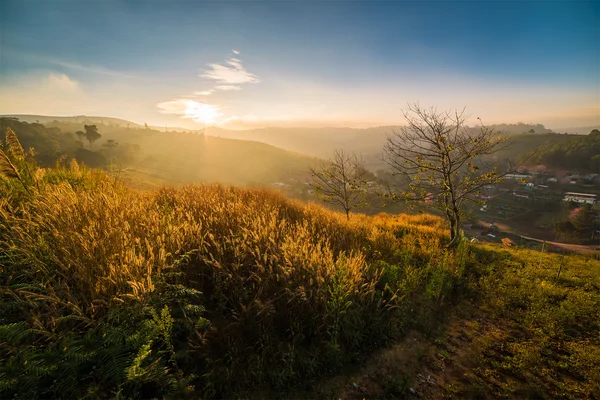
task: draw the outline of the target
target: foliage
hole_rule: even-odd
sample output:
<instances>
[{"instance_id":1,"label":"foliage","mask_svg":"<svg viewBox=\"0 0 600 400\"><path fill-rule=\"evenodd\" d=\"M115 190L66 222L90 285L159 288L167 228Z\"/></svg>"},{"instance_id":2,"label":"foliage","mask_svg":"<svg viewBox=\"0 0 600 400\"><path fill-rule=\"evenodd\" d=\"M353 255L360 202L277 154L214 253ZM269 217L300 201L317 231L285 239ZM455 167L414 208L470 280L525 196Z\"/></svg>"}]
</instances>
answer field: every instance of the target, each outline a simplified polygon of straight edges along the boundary
<instances>
[{"instance_id":1,"label":"foliage","mask_svg":"<svg viewBox=\"0 0 600 400\"><path fill-rule=\"evenodd\" d=\"M513 250L504 253L489 247L479 250L492 254L488 269L477 283L477 291L482 297L482 308L487 312L488 328L474 334L479 344L477 364L469 376L469 386L462 393L458 393L458 398L471 397L467 394L478 386L479 398L507 398L576 399L597 398L600 394L600 264L590 258L541 253L528 250Z\"/></svg>"},{"instance_id":2,"label":"foliage","mask_svg":"<svg viewBox=\"0 0 600 400\"><path fill-rule=\"evenodd\" d=\"M84 125L85 132L84 133L84 137L87 139L90 144L90 149L93 149L93 143L99 139L100 139L102 135L98 132L98 129L96 125Z\"/></svg>"},{"instance_id":3,"label":"foliage","mask_svg":"<svg viewBox=\"0 0 600 400\"><path fill-rule=\"evenodd\" d=\"M32 147L36 149L36 161L45 166L51 165L61 156L67 154L72 154L79 146L72 134L66 133L62 133L58 128L49 128L37 123L33 123L29 124L13 118L0 117L0 140L5 140L5 134L9 128L18 136L24 150L27 151Z\"/></svg>"},{"instance_id":4,"label":"foliage","mask_svg":"<svg viewBox=\"0 0 600 400\"><path fill-rule=\"evenodd\" d=\"M16 177L9 176L0 183L0 398L202 398L247 397L258 389L278 392L332 373L411 330L434 331L452 304L462 298L496 290L492 300L509 302L513 308L525 303L532 284L523 280L524 292L510 293L519 265L512 261L510 252L488 250L462 242L453 253L444 249L450 238L443 232L443 220L429 215L355 215L351 220L312 204L298 203L271 191L207 185L136 192L103 173L82 167L75 161L60 161L53 169L41 169L25 157L16 170L29 172L35 179L26 193ZM560 303L561 333L579 338L568 360L590 370L583 378L596 376L597 365L587 341L598 330L597 277L564 267L564 272L556 277L590 292L567 295L568 303ZM552 257L543 255L548 276L556 272ZM9 158L14 163L21 155L17 145L12 143ZM579 393L591 393L593 386L578 385ZM549 316L541 301L535 315ZM598 264L589 263L589 271L597 271Z\"/></svg>"},{"instance_id":5,"label":"foliage","mask_svg":"<svg viewBox=\"0 0 600 400\"><path fill-rule=\"evenodd\" d=\"M568 141L564 141L554 144L548 144L541 147L535 156L534 161L538 163L544 164L552 168L571 169L586 172L598 173L600 170L600 131L594 130L587 135L577 136Z\"/></svg>"},{"instance_id":6,"label":"foliage","mask_svg":"<svg viewBox=\"0 0 600 400\"><path fill-rule=\"evenodd\" d=\"M409 328L414 317L405 311L419 304L429 322L449 300L463 273L458 259L445 257L441 244L448 239L440 233L441 221L431 216L356 216L351 221L314 205L293 202L273 192L210 186L193 186L149 192L134 192L104 174L85 169L74 162L41 172L40 186L26 198L13 198L12 186L3 187L0 205L0 337L0 397L38 398L75 397L218 397L240 395L257 386L279 390L325 372L333 372L360 354L393 339Z\"/></svg>"}]
</instances>

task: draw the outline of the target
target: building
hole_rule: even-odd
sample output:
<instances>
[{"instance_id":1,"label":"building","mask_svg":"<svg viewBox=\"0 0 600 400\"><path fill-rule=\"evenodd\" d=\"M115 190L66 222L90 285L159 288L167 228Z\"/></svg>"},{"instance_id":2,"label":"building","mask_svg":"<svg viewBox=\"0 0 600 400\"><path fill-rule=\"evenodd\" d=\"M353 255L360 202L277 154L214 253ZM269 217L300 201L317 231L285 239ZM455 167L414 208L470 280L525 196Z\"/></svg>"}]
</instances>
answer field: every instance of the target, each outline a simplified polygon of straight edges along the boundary
<instances>
[{"instance_id":1,"label":"building","mask_svg":"<svg viewBox=\"0 0 600 400\"><path fill-rule=\"evenodd\" d=\"M506 174L504 177L507 179L527 179L531 177L530 175L522 174Z\"/></svg>"},{"instance_id":2,"label":"building","mask_svg":"<svg viewBox=\"0 0 600 400\"><path fill-rule=\"evenodd\" d=\"M566 192L563 201L568 202L573 202L579 204L589 204L594 205L597 201L597 194L580 193L572 192Z\"/></svg>"}]
</instances>

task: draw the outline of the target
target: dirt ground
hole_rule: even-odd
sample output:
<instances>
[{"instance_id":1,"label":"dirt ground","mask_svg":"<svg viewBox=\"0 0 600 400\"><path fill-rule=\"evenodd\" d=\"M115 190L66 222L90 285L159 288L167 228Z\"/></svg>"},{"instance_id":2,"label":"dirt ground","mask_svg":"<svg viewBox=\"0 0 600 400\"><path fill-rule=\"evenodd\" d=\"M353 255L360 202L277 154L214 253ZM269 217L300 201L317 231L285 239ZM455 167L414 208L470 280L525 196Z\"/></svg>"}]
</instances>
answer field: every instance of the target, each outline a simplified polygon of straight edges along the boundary
<instances>
[{"instance_id":1,"label":"dirt ground","mask_svg":"<svg viewBox=\"0 0 600 400\"><path fill-rule=\"evenodd\" d=\"M487 398L483 394L463 392L463 388L471 386L475 378L472 372L477 365L481 348L490 340L504 340L508 330L498 325L498 321L489 321L479 314L468 318L452 318L443 333L430 336L415 332L411 332L401 341L370 356L357 372L337 376L320 383L313 392L319 394L318 398L325 398L349 400L372 399L429 399L433 400L462 398L466 395L470 398Z\"/></svg>"}]
</instances>

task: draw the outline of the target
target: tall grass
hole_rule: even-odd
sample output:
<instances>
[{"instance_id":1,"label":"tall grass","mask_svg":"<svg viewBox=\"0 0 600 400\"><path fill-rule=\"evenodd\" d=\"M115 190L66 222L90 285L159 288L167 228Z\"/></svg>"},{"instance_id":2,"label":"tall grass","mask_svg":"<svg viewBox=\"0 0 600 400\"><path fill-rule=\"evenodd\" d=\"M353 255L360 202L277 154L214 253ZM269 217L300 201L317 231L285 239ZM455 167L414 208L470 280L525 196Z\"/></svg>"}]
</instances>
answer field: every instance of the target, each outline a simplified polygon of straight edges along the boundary
<instances>
[{"instance_id":1,"label":"tall grass","mask_svg":"<svg viewBox=\"0 0 600 400\"><path fill-rule=\"evenodd\" d=\"M449 239L441 219L427 215L355 215L351 220L316 205L294 202L272 191L218 186L191 186L143 192L134 191L108 175L62 160L52 169L40 169L14 144L7 143L3 158L11 163L0 178L0 398L203 398L247 396L258 388L277 392L315 379L324 373L333 373L365 353L392 341L413 328L428 332L438 329L440 318L454 300L479 297L494 314L519 309L518 319L531 333L552 329L546 337L568 340L581 336L570 353L581 376L598 376L596 345L587 346L588 337L598 332L598 275L565 268L563 274L550 279L561 261L555 256L506 251L462 244L452 253L444 248ZM545 366L535 377L544 385L548 382ZM578 292L557 286L574 282L582 288ZM581 393L593 393L594 385L576 385Z\"/></svg>"},{"instance_id":2,"label":"tall grass","mask_svg":"<svg viewBox=\"0 0 600 400\"><path fill-rule=\"evenodd\" d=\"M1 307L0 354L5 361L0 368L0 391L25 397L60 397L66 392L78 397L122 394L127 396L164 395L224 396L262 385L276 389L335 370L361 352L380 345L399 334L410 325L409 304L430 302L433 311L450 292L460 273L456 260L447 256L440 243L446 241L442 220L429 216L357 216L351 221L313 204L300 204L271 191L217 186L190 186L180 189L166 188L151 192L136 192L106 176L72 163L38 173L41 187L15 200L13 187L5 186L0 206Z\"/></svg>"}]
</instances>

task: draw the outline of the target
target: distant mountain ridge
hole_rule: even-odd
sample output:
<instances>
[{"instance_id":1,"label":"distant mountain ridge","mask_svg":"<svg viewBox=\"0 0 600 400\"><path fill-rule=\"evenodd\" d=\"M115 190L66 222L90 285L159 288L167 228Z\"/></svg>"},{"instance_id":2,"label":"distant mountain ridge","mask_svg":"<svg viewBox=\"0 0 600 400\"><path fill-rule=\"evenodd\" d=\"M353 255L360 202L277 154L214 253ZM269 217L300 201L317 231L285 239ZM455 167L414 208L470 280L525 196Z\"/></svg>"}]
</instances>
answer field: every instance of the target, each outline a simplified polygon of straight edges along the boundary
<instances>
[{"instance_id":1,"label":"distant mountain ridge","mask_svg":"<svg viewBox=\"0 0 600 400\"><path fill-rule=\"evenodd\" d=\"M369 168L375 170L384 167L381 158L382 150L388 135L401 129L401 126L380 126L368 128L329 127L317 128L305 128L301 127L287 128L280 128L272 127L243 130L233 130L212 126L195 130L172 127L166 127L169 132L175 131L201 133L215 137L264 143L282 149L314 157L325 158L329 157L335 148L340 148L361 155ZM82 116L64 117L25 115L12 115L24 121L36 121L57 126L61 123L88 124L92 123L109 125L115 127L128 127L136 130L129 133L135 136L144 136L145 126L126 120L115 118L96 116ZM544 135L554 134L553 130L548 128L541 124L533 124L517 123L515 124L495 124L490 126L501 132L515 137L510 140L517 140L516 135L527 134L534 136L532 143L546 144L547 140ZM595 127L581 127L557 130L561 132L588 134ZM149 130L164 132L164 127L149 126ZM109 138L119 140L118 136Z\"/></svg>"},{"instance_id":2,"label":"distant mountain ridge","mask_svg":"<svg viewBox=\"0 0 600 400\"><path fill-rule=\"evenodd\" d=\"M126 127L134 127L145 128L144 124L140 124L127 120L118 118L98 116L88 116L84 115L76 116L51 116L24 114L12 114L8 115L0 115L0 117L9 118L17 118L21 121L32 123L34 122L44 124L56 121L61 122L88 124L102 124ZM171 131L187 132L194 131L200 131L191 129L179 127L168 127L167 125L166 130ZM148 125L148 128L163 131L166 126L160 126Z\"/></svg>"}]
</instances>

